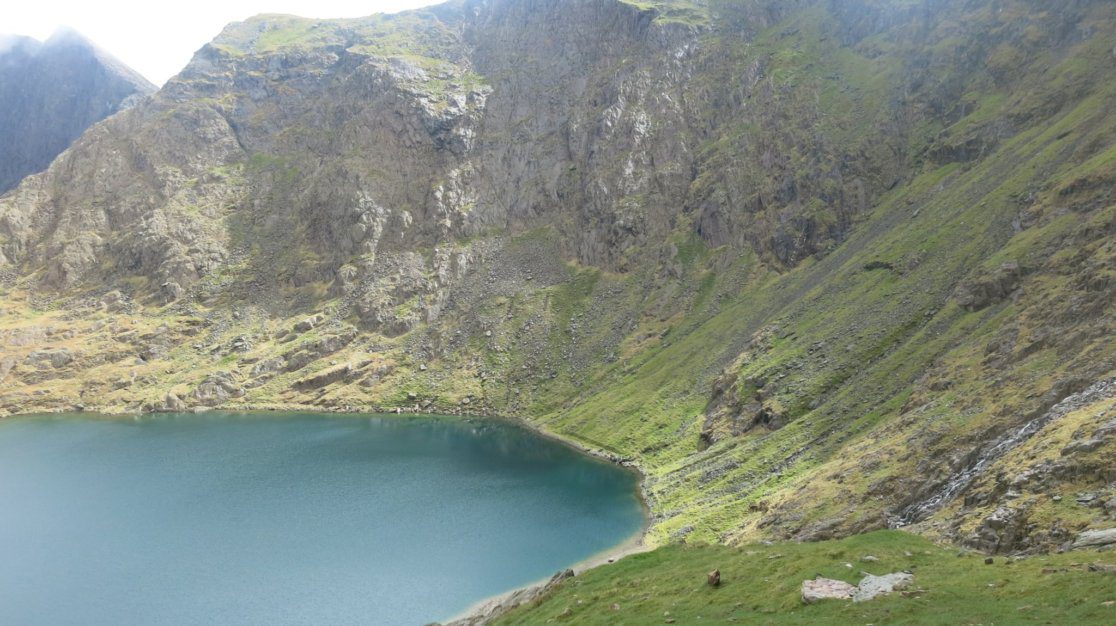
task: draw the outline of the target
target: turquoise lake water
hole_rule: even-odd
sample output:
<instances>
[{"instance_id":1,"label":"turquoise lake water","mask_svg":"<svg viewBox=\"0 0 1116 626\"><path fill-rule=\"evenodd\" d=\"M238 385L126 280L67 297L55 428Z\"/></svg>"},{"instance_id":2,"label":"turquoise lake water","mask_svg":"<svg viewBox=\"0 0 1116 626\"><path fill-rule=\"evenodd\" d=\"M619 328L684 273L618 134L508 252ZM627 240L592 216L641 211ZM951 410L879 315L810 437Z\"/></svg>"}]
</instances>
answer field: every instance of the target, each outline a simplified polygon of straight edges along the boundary
<instances>
[{"instance_id":1,"label":"turquoise lake water","mask_svg":"<svg viewBox=\"0 0 1116 626\"><path fill-rule=\"evenodd\" d=\"M418 417L208 414L114 419L77 416L20 417L0 420L0 624L418 624L449 619L482 599L533 582L620 543L639 531L644 520L634 475L507 423Z\"/></svg>"}]
</instances>

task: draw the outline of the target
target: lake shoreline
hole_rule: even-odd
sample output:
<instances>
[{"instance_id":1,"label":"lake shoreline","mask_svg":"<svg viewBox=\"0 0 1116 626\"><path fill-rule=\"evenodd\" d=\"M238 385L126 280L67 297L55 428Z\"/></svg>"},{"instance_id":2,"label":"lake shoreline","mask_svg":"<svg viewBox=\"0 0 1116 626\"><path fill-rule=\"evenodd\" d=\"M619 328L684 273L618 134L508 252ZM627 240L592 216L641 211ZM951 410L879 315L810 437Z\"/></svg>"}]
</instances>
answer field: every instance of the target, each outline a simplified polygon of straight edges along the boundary
<instances>
[{"instance_id":1,"label":"lake shoreline","mask_svg":"<svg viewBox=\"0 0 1116 626\"><path fill-rule=\"evenodd\" d=\"M373 415L385 417L432 417L446 419L470 419L500 421L513 424L544 438L606 463L618 466L636 475L636 493L643 515L643 523L640 530L616 546L601 551L568 567L566 571L578 576L586 571L612 563L626 556L650 550L645 540L652 523L652 509L646 486L646 474L637 461L603 450L591 447L575 439L554 432L521 416L465 412L460 411L453 414L431 413L366 406L325 407L296 404L253 404L249 405L222 405L195 409L191 411L136 411L121 407L86 406L74 411L39 411L9 415L8 417L27 415L71 414L111 418L193 412L199 414L214 412L264 415L281 412L297 412L326 415ZM480 626L527 602L537 599L549 591L551 584L564 577L563 571L552 577L481 599L444 623L448 626Z\"/></svg>"},{"instance_id":2,"label":"lake shoreline","mask_svg":"<svg viewBox=\"0 0 1116 626\"><path fill-rule=\"evenodd\" d=\"M476 603L444 623L445 626L482 626L492 620L517 607L542 597L548 592L553 584L572 576L580 575L591 569L611 564L626 556L652 550L642 541L646 533L646 527L616 547L604 550L553 575L522 587L491 596Z\"/></svg>"}]
</instances>

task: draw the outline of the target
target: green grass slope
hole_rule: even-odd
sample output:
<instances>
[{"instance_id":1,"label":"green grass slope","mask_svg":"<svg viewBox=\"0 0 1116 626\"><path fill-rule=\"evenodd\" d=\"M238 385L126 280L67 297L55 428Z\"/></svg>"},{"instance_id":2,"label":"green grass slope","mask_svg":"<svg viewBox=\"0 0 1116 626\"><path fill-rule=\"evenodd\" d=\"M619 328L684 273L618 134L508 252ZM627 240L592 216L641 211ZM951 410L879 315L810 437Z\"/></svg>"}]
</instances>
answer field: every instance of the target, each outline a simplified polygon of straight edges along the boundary
<instances>
[{"instance_id":1,"label":"green grass slope","mask_svg":"<svg viewBox=\"0 0 1116 626\"><path fill-rule=\"evenodd\" d=\"M1110 622L1116 609L1116 561L1111 554L1067 554L1014 559L998 558L988 565L983 556L936 545L917 536L895 531L881 531L840 540L803 544L748 545L735 548L716 545L674 545L648 553L633 555L565 581L549 594L504 615L495 624L724 624L1097 624ZM861 603L830 600L804 606L800 598L801 582L819 575L856 584L865 572L878 575L898 571L912 571L914 584L906 590ZM721 571L721 586L710 587L705 578L713 569Z\"/></svg>"}]
</instances>

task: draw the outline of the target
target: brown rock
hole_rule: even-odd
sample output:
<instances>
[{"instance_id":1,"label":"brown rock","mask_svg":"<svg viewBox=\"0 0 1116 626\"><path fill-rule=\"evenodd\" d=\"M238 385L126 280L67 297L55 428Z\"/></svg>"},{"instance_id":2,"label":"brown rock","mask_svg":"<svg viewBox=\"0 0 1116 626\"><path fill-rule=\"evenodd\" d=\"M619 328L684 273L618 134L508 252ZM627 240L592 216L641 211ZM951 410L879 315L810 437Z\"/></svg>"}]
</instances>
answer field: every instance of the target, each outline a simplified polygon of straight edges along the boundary
<instances>
[{"instance_id":1,"label":"brown rock","mask_svg":"<svg viewBox=\"0 0 1116 626\"><path fill-rule=\"evenodd\" d=\"M719 569L715 569L707 574L707 585L714 587L718 587L721 583L721 575Z\"/></svg>"}]
</instances>

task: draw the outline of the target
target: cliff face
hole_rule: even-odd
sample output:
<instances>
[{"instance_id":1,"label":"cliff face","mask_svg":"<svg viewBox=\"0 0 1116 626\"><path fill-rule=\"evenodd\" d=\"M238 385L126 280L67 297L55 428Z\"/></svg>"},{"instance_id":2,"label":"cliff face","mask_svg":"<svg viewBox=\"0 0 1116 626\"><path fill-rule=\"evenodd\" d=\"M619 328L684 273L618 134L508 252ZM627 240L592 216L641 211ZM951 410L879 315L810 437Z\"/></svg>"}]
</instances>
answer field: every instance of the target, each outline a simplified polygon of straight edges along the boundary
<instances>
[{"instance_id":1,"label":"cliff face","mask_svg":"<svg viewBox=\"0 0 1116 626\"><path fill-rule=\"evenodd\" d=\"M841 166L864 146L838 146L830 136L808 144L819 104L799 103L799 87L779 92L761 84L767 58L760 53L738 65L722 58L738 51L744 31L710 34L710 25L656 19L657 12L610 0L568 3L522 2L467 3L401 15L320 24L276 15L232 26L150 102L84 140L83 149L67 157L66 188L47 205L68 208L83 203L106 208L47 235L28 225L50 207L16 198L7 219L7 257L29 269L41 268L45 282L56 287L107 279L88 272L124 258L129 272L186 287L231 253L228 232L201 237L217 216L201 211L182 216L172 205L208 206L210 193L239 193L238 216L269 195L285 206L265 208L277 230L245 234L253 241L272 240L283 252L302 251L315 259L290 259L278 277L287 281L334 280L340 267L387 242L407 249L468 238L493 229L520 231L549 225L559 230L563 255L586 264L624 271L649 248L658 249L684 218L710 246L754 247L783 267L843 238L851 218L880 186L864 176L872 162ZM114 183L105 185L99 146L127 140L130 154L115 152ZM724 163L713 141L747 153L738 164ZM131 232L110 244L108 227ZM237 169L215 186L194 179L218 177ZM301 193L278 187L296 177ZM277 262L268 251L260 251L269 269ZM758 131L744 140L739 130L748 125ZM30 190L60 176L53 171Z\"/></svg>"},{"instance_id":2,"label":"cliff face","mask_svg":"<svg viewBox=\"0 0 1116 626\"><path fill-rule=\"evenodd\" d=\"M43 43L24 37L0 37L0 108L4 111L0 127L0 194L11 188L27 175L41 171L91 125L129 106L156 90L153 85L76 34L68 31L60 31Z\"/></svg>"},{"instance_id":3,"label":"cliff face","mask_svg":"<svg viewBox=\"0 0 1116 626\"><path fill-rule=\"evenodd\" d=\"M960 540L1042 549L1110 514L1097 508L1061 510L1046 496L1072 489L1112 490L1102 460L1112 441L1061 455L1053 444L1032 452L1033 442L1092 437L1107 417L1113 362L1113 114L1116 16L1112 3L1080 1L1051 8L1036 0L621 2L617 0L466 0L391 16L323 21L268 15L230 26L156 95L90 129L49 167L0 199L0 260L7 299L0 408L12 412L73 407L162 410L207 406L371 407L528 415L547 428L644 465L656 514L653 541L684 537L734 541L760 536L815 538L904 523ZM981 525L1003 505L1014 511L1011 538ZM1028 442L998 447L1001 436L1033 422L1043 426ZM1022 501L1007 475L1041 472Z\"/></svg>"}]
</instances>

